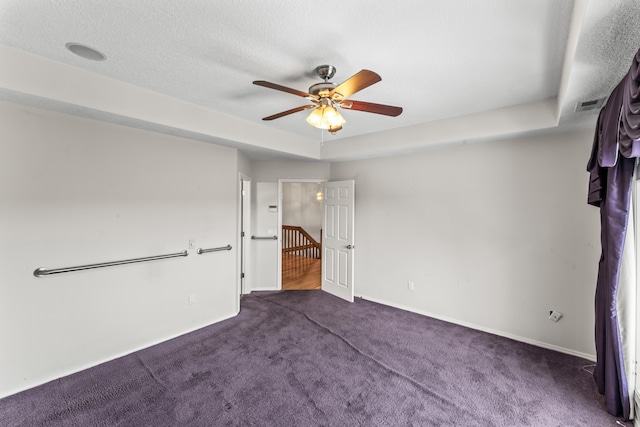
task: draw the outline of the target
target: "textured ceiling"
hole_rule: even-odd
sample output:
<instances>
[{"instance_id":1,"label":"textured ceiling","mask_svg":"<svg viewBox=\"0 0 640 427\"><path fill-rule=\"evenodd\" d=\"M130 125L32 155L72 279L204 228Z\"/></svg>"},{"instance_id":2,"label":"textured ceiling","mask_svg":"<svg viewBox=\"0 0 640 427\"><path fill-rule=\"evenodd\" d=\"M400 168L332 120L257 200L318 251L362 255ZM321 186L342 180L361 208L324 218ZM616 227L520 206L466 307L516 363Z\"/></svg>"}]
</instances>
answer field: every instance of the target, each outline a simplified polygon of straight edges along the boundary
<instances>
[{"instance_id":1,"label":"textured ceiling","mask_svg":"<svg viewBox=\"0 0 640 427\"><path fill-rule=\"evenodd\" d=\"M364 135L381 132L393 139L393 130L440 123L449 119L552 100L557 108L554 126L593 126L594 112L574 113L575 102L606 96L625 72L640 43L640 7L635 0L581 1L555 0L477 0L384 2L367 0L310 2L297 0L212 2L205 0L175 2L167 0L66 0L62 1L0 0L0 45L37 55L51 62L62 63L255 124L265 130L265 139L281 139L279 135L310 141L356 141ZM402 106L405 112L395 118L360 112L342 110L347 123L335 137L307 125L304 111L267 123L260 118L309 103L302 98L250 84L254 80L265 80L305 91L318 80L312 69L325 62L338 68L333 81L339 83L364 68L380 73L382 81L352 96L356 100ZM80 102L63 101L36 89L28 91L7 83L0 73L0 95L6 99L193 138L240 146L255 158L270 151L286 156L287 150L227 135L154 120L141 120L124 111L104 111ZM92 46L107 55L104 62L89 61L71 54L64 46L71 41ZM474 139L470 132L464 139Z\"/></svg>"}]
</instances>

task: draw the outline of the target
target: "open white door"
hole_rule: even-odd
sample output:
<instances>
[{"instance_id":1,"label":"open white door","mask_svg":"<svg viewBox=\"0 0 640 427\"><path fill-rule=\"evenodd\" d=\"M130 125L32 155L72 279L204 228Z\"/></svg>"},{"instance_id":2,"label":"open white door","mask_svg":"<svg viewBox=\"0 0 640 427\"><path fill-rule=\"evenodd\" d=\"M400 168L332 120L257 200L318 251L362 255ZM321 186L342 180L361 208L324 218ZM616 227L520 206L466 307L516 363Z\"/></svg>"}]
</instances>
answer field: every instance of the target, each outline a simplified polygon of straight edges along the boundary
<instances>
[{"instance_id":1,"label":"open white door","mask_svg":"<svg viewBox=\"0 0 640 427\"><path fill-rule=\"evenodd\" d=\"M323 249L322 262L322 290L353 303L354 295L354 223L354 189L355 183L352 179L347 181L326 182L324 186L323 207L323 234L322 245Z\"/></svg>"}]
</instances>

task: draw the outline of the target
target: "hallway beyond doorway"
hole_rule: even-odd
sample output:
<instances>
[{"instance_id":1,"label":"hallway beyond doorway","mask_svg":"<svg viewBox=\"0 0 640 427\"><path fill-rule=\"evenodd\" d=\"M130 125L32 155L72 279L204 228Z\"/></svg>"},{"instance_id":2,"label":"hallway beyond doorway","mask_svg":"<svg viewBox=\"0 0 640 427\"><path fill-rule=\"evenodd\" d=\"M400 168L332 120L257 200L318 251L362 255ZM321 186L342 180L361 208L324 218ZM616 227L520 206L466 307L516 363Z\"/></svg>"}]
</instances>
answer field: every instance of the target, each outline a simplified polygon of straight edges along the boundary
<instances>
[{"instance_id":1,"label":"hallway beyond doorway","mask_svg":"<svg viewBox=\"0 0 640 427\"><path fill-rule=\"evenodd\" d=\"M282 253L282 290L304 290L321 289L321 259L311 258L290 254Z\"/></svg>"},{"instance_id":2,"label":"hallway beyond doorway","mask_svg":"<svg viewBox=\"0 0 640 427\"><path fill-rule=\"evenodd\" d=\"M279 224L280 239L279 244L280 256L280 274L279 281L282 290L298 290L321 289L321 272L322 268L321 253L323 209L323 180L303 180L299 181L279 180L279 197L281 201Z\"/></svg>"}]
</instances>

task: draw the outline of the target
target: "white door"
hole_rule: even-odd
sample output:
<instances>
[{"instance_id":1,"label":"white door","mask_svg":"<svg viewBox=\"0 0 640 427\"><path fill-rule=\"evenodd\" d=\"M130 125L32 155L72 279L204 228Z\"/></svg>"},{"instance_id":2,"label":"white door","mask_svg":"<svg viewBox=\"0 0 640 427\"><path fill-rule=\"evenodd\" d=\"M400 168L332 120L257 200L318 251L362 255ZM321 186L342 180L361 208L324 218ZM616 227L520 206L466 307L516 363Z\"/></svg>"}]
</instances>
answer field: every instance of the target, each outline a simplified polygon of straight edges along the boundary
<instances>
[{"instance_id":1,"label":"white door","mask_svg":"<svg viewBox=\"0 0 640 427\"><path fill-rule=\"evenodd\" d=\"M323 207L324 212L323 227L323 237L322 244L323 248L322 263L322 290L351 302L354 298L354 271L353 267L354 261L354 180L326 182L324 186Z\"/></svg>"}]
</instances>

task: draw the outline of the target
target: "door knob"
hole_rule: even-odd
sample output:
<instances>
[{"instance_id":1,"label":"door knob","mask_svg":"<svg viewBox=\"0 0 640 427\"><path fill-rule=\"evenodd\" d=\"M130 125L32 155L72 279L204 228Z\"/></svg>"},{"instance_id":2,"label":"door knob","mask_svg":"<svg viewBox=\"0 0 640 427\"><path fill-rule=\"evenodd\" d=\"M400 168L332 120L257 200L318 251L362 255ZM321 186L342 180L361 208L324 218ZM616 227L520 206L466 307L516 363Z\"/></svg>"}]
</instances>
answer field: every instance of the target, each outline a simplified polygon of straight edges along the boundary
<instances>
[{"instance_id":1,"label":"door knob","mask_svg":"<svg viewBox=\"0 0 640 427\"><path fill-rule=\"evenodd\" d=\"M346 248L349 249L354 249L355 247L355 245L347 245Z\"/></svg>"}]
</instances>

